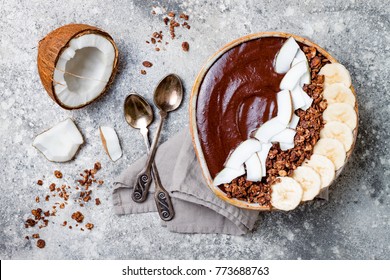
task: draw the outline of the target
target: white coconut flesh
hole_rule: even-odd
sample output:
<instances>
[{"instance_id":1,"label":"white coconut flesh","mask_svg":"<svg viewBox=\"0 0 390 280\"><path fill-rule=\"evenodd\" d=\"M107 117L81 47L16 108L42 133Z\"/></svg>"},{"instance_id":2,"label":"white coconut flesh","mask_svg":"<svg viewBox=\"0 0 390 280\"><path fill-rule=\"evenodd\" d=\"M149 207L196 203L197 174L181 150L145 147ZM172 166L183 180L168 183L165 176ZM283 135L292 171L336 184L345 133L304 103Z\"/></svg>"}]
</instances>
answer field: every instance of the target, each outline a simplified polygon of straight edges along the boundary
<instances>
[{"instance_id":1,"label":"white coconut flesh","mask_svg":"<svg viewBox=\"0 0 390 280\"><path fill-rule=\"evenodd\" d=\"M54 73L54 93L59 101L67 107L79 107L90 102L103 93L113 71L113 67L115 59L115 49L111 42L103 36L96 34L86 34L71 40L68 47L62 52L57 62Z\"/></svg>"},{"instance_id":2,"label":"white coconut flesh","mask_svg":"<svg viewBox=\"0 0 390 280\"><path fill-rule=\"evenodd\" d=\"M82 136L80 132L74 123L71 119L66 119L48 130L40 134L35 138L33 142L33 146L43 153L43 154L49 161L58 162L65 162L70 160L74 157L80 146L84 142Z\"/></svg>"}]
</instances>

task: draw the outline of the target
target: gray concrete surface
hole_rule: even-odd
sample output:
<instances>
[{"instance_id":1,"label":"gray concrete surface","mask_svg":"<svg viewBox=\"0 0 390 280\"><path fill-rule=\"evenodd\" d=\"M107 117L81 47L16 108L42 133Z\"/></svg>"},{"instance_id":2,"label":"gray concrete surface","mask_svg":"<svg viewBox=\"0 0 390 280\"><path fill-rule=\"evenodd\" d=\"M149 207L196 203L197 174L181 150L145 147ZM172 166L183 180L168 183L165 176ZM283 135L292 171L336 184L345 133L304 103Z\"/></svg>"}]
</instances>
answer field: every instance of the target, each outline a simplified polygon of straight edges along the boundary
<instances>
[{"instance_id":1,"label":"gray concrete surface","mask_svg":"<svg viewBox=\"0 0 390 280\"><path fill-rule=\"evenodd\" d=\"M173 1L37 1L0 0L0 7L0 229L0 259L150 259L154 258L207 259L390 259L390 177L389 132L390 28L390 7L386 1L333 1L292 1L282 5L277 1L205 1L201 0ZM342 62L351 72L360 107L360 125L357 145L351 160L331 191L329 202L319 201L308 203L289 213L262 213L257 231L242 237L218 235L174 234L161 227L157 214L118 217L113 215L111 203L112 182L121 170L143 154L143 143L139 134L128 127L122 116L122 102L129 92L136 91L151 101L154 86L161 77L170 72L175 72L183 78L186 91L183 106L170 116L163 133L163 141L187 125L189 94L192 83L203 62L216 50L233 39L249 33L274 30L290 32L307 37L322 46ZM120 51L120 71L111 90L99 101L81 110L65 111L55 104L46 94L39 80L36 63L38 41L53 29L71 22L80 22L99 26L111 34L117 43ZM33 241L23 239L38 230L25 229L23 223L32 208L48 205L43 202L37 204L33 198L46 195L48 182L56 182L52 172L56 169L63 171L66 180L71 185L79 171L90 167L98 159L104 167L100 174L106 183L95 193L103 202L99 207L89 205L82 210L88 220L96 225L92 231L67 230L59 225L77 208L69 204L57 217L50 220L55 222L39 232L47 244L45 249L38 249ZM34 136L67 117L73 117L87 140L74 161L64 164L50 163L31 146ZM151 15L152 5L166 6L168 10L183 11L189 13L191 29L177 31L178 39L166 46L166 50L156 52L145 42L153 31L162 30L167 34L160 17ZM98 126L104 124L114 126L120 137L125 156L113 164L104 153L97 131ZM141 63L145 60L153 61L154 65L146 76L140 75ZM190 53L181 52L181 43L184 39L190 43ZM44 177L46 188L35 185L36 180Z\"/></svg>"}]
</instances>

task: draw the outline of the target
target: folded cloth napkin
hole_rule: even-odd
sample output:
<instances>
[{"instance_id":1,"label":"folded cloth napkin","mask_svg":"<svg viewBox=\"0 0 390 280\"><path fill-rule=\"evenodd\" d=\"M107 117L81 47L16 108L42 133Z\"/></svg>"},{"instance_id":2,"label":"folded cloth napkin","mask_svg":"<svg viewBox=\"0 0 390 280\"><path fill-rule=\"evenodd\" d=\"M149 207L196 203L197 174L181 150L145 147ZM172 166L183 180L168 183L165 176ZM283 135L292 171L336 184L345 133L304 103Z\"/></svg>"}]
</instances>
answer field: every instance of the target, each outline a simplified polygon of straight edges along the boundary
<instances>
[{"instance_id":1,"label":"folded cloth napkin","mask_svg":"<svg viewBox=\"0 0 390 280\"><path fill-rule=\"evenodd\" d=\"M191 138L188 127L158 147L155 160L161 179L163 186L170 192L175 213L175 217L170 222L162 222L170 231L184 233L218 233L236 235L241 235L247 233L253 229L258 218L260 212L251 210L242 209L229 204L218 198L208 187L203 176L192 145ZM154 188L153 182L146 202L140 203L136 203L131 199L132 189L137 175L143 167L146 161L146 155L125 169L114 184L115 188L113 194L114 210L116 214L133 214L151 212L157 212L153 194Z\"/></svg>"}]
</instances>

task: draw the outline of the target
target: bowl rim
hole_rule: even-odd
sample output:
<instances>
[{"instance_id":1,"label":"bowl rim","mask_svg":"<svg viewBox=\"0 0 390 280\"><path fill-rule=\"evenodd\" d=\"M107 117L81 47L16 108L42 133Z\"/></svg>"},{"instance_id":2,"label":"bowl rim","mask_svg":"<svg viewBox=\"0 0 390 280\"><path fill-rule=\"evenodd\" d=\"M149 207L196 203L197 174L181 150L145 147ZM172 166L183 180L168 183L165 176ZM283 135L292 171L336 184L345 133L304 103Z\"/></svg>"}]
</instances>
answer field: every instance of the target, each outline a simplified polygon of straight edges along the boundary
<instances>
[{"instance_id":1,"label":"bowl rim","mask_svg":"<svg viewBox=\"0 0 390 280\"><path fill-rule=\"evenodd\" d=\"M211 66L225 53L236 46L248 41L266 37L277 37L286 38L293 37L296 41L315 48L331 62L334 63L339 62L324 49L307 39L303 37L294 34L283 32L274 32L260 32L246 35L238 38L226 44L212 55L205 63L196 77L192 88L189 105L190 127L191 136L196 156L201 167L202 173L206 181L207 185L216 196L228 203L238 207L253 210L268 211L273 210L269 207L261 206L257 203L251 203L234 198L228 198L225 192L212 184L213 180L210 174L199 139L196 117L197 97L204 78ZM355 110L357 114L357 125L353 132L353 143L351 149L347 152L346 159L343 166L336 171L335 177L331 184L335 181L348 161L354 148L356 141L359 122L358 105L356 93L352 85L351 84L351 89L356 99L355 106Z\"/></svg>"}]
</instances>

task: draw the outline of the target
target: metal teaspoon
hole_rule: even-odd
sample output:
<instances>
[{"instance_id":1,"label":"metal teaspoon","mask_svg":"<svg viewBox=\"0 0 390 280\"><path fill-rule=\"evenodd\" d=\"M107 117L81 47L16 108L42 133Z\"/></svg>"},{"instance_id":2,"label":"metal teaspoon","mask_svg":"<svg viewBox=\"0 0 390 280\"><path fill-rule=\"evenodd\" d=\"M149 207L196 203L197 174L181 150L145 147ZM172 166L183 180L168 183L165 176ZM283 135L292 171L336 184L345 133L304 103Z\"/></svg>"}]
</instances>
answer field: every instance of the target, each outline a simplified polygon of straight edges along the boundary
<instances>
[{"instance_id":1,"label":"metal teaspoon","mask_svg":"<svg viewBox=\"0 0 390 280\"><path fill-rule=\"evenodd\" d=\"M174 74L169 74L160 81L154 92L154 102L159 109L160 120L157 129L144 169L137 175L137 179L133 191L133 195L132 197L135 202L141 202L145 201L151 182L151 168L155 155L158 142L164 119L166 118L169 112L178 108L181 103L183 96L183 87L180 78Z\"/></svg>"},{"instance_id":2,"label":"metal teaspoon","mask_svg":"<svg viewBox=\"0 0 390 280\"><path fill-rule=\"evenodd\" d=\"M125 118L129 125L134 128L139 129L143 137L145 144L149 153L150 146L148 136L148 127L153 120L153 112L151 107L144 98L137 94L130 94L125 100L124 106ZM159 174L154 162L153 161L152 167L152 171L153 177L155 184L155 200L158 212L162 220L167 221L171 220L174 216L174 210L170 199L169 194L162 185L160 179Z\"/></svg>"}]
</instances>

